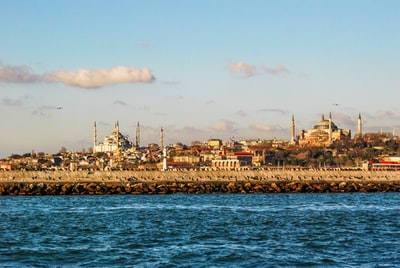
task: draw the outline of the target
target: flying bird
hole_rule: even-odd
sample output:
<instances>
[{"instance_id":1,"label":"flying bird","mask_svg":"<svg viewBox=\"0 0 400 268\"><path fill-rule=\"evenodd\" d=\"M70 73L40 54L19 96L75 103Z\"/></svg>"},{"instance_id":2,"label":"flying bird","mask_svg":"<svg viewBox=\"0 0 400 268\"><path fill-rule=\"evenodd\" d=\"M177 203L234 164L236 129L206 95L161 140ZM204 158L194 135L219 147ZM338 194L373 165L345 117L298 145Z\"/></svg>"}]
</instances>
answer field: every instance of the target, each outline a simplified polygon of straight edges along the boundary
<instances>
[{"instance_id":1,"label":"flying bird","mask_svg":"<svg viewBox=\"0 0 400 268\"><path fill-rule=\"evenodd\" d=\"M63 107L59 106L57 106L56 109L59 110L63 109Z\"/></svg>"}]
</instances>

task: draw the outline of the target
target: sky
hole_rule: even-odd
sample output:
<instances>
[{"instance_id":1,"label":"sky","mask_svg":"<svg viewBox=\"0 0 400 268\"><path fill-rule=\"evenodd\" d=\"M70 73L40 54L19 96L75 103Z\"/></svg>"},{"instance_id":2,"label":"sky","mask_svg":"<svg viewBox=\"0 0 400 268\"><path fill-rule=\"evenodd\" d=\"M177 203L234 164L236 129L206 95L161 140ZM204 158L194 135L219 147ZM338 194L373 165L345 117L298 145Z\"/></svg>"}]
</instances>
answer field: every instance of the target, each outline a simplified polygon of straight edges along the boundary
<instances>
[{"instance_id":1,"label":"sky","mask_svg":"<svg viewBox=\"0 0 400 268\"><path fill-rule=\"evenodd\" d=\"M142 146L159 142L159 129L164 128L164 144L184 143L189 145L194 141L206 141L211 138L227 139L290 139L292 114L295 118L296 133L311 128L331 112L334 124L343 129L351 129L353 135L357 133L357 119L360 112L363 122L363 132L400 132L400 0L326 0L254 0L250 1L214 0L191 1L175 0L142 1L128 0L107 1L97 0L39 0L35 1L15 0L2 0L0 4L0 157L35 152L57 153L63 146L72 152L93 147L93 123L97 122L97 140L101 141L114 130L115 121L119 122L120 131L134 141L137 122L140 126Z\"/></svg>"}]
</instances>

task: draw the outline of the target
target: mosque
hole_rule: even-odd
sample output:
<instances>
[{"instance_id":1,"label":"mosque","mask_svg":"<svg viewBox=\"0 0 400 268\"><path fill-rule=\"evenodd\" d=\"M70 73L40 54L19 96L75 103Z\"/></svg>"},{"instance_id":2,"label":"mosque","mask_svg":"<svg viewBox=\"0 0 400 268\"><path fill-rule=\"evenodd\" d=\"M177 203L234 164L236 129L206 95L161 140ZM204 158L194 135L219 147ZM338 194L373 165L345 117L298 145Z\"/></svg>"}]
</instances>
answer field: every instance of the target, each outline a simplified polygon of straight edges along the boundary
<instances>
[{"instance_id":1,"label":"mosque","mask_svg":"<svg viewBox=\"0 0 400 268\"><path fill-rule=\"evenodd\" d=\"M134 150L140 146L140 126L138 121L136 131L136 143L129 141L128 137L122 134L119 129L119 122L117 121L114 126L114 130L111 134L106 136L102 142L97 143L97 131L96 122L94 122L93 141L93 153L101 152L108 153L114 153L118 152L119 153L123 151ZM161 126L160 135L160 148L163 148L163 140L164 136L163 132L163 128Z\"/></svg>"},{"instance_id":2,"label":"mosque","mask_svg":"<svg viewBox=\"0 0 400 268\"><path fill-rule=\"evenodd\" d=\"M291 143L293 144L297 143L301 146L327 146L331 145L334 141L347 140L351 140L351 129L346 130L339 128L332 120L332 116L330 112L327 120L323 114L321 121L316 124L312 129L305 130L301 130L297 142L295 136L295 125L294 116L292 116L292 136ZM359 113L358 122L358 131L357 135L360 136L362 135L362 125L361 116Z\"/></svg>"},{"instance_id":3,"label":"mosque","mask_svg":"<svg viewBox=\"0 0 400 268\"><path fill-rule=\"evenodd\" d=\"M94 153L101 152L109 153L111 152L115 152L119 150L123 150L124 151L129 149L133 147L133 143L129 141L127 136L124 136L119 130L119 123L117 120L114 127L114 131L109 135L105 137L104 141L97 144L97 136L96 121L94 124L94 137L93 151Z\"/></svg>"}]
</instances>

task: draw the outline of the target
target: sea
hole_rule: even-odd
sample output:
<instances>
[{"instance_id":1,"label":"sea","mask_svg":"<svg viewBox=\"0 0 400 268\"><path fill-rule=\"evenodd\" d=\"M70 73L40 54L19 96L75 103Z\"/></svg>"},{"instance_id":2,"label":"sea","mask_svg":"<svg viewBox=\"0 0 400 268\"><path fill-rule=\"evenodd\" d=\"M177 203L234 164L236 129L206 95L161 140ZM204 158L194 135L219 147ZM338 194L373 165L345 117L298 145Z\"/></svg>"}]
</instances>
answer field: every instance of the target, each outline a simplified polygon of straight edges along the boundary
<instances>
[{"instance_id":1,"label":"sea","mask_svg":"<svg viewBox=\"0 0 400 268\"><path fill-rule=\"evenodd\" d=\"M400 267L400 193L346 193L300 194L221 194L127 195L59 196L0 196L0 267L322 267Z\"/></svg>"}]
</instances>

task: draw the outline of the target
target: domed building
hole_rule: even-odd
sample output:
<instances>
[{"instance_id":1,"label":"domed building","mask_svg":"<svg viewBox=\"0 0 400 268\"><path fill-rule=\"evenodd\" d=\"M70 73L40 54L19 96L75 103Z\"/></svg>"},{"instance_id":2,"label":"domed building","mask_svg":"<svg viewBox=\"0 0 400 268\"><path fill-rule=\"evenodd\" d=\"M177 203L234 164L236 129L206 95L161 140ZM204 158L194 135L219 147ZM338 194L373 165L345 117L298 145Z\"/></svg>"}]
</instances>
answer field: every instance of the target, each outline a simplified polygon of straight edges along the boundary
<instances>
[{"instance_id":1,"label":"domed building","mask_svg":"<svg viewBox=\"0 0 400 268\"><path fill-rule=\"evenodd\" d=\"M325 119L323 114L321 121L316 124L313 128L306 131L304 130L301 131L299 139L299 145L307 146L308 145L329 146L333 141L340 140L351 140L351 129L346 130L338 128L332 120L331 114L329 114L329 119Z\"/></svg>"},{"instance_id":2,"label":"domed building","mask_svg":"<svg viewBox=\"0 0 400 268\"><path fill-rule=\"evenodd\" d=\"M105 137L104 141L97 144L96 126L96 122L94 125L94 143L93 152L101 152L110 153L127 150L133 147L133 143L129 141L127 137L120 133L119 129L119 125L118 120L115 125L114 131L109 135Z\"/></svg>"}]
</instances>

